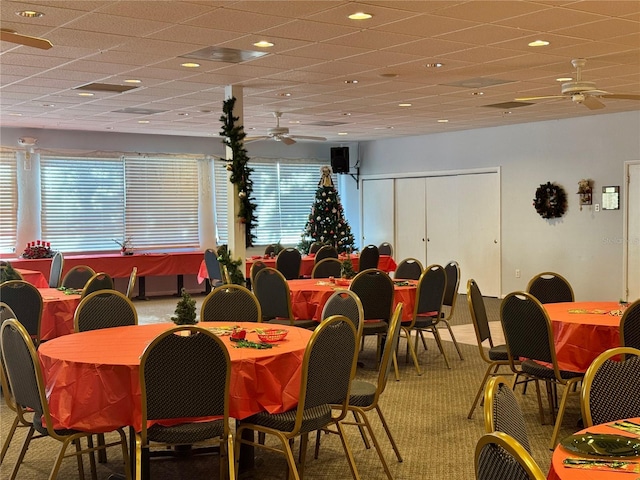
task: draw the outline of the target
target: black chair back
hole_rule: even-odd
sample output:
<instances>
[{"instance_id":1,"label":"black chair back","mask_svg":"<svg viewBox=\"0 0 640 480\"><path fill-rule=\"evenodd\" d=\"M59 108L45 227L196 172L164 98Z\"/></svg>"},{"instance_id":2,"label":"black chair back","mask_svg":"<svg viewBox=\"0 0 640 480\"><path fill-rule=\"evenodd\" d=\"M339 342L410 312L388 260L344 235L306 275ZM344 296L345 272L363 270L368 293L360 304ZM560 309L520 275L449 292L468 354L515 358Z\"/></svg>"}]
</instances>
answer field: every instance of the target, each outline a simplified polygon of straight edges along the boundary
<instances>
[{"instance_id":1,"label":"black chair back","mask_svg":"<svg viewBox=\"0 0 640 480\"><path fill-rule=\"evenodd\" d=\"M458 293L458 289L460 278L460 269L458 263L454 261L451 261L444 267L447 281L446 284L445 292L443 300L443 305L453 307Z\"/></svg>"},{"instance_id":2,"label":"black chair back","mask_svg":"<svg viewBox=\"0 0 640 480\"><path fill-rule=\"evenodd\" d=\"M114 286L112 278L106 273L101 272L95 274L87 283L84 288L82 294L83 298L91 293L103 290L113 290Z\"/></svg>"},{"instance_id":3,"label":"black chair back","mask_svg":"<svg viewBox=\"0 0 640 480\"><path fill-rule=\"evenodd\" d=\"M340 260L333 258L325 258L319 262L314 265L311 276L313 278L327 278L332 277L339 278L341 275L342 262Z\"/></svg>"},{"instance_id":4,"label":"black chair back","mask_svg":"<svg viewBox=\"0 0 640 480\"><path fill-rule=\"evenodd\" d=\"M300 277L301 255L299 251L295 248L290 247L283 250L279 253L276 259L276 269L282 273L287 280L296 279Z\"/></svg>"},{"instance_id":5,"label":"black chair back","mask_svg":"<svg viewBox=\"0 0 640 480\"><path fill-rule=\"evenodd\" d=\"M330 245L325 245L320 248L317 252L314 259L314 263L317 264L322 260L326 258L338 258L338 252L336 248Z\"/></svg>"},{"instance_id":6,"label":"black chair back","mask_svg":"<svg viewBox=\"0 0 640 480\"><path fill-rule=\"evenodd\" d=\"M84 265L77 265L69 270L65 275L62 281L62 286L66 288L77 289L84 289L87 283L96 273L91 267Z\"/></svg>"},{"instance_id":7,"label":"black chair back","mask_svg":"<svg viewBox=\"0 0 640 480\"><path fill-rule=\"evenodd\" d=\"M387 273L377 269L370 269L358 273L351 283L349 290L353 291L360 299L363 307L365 320L378 320L389 321L392 314L394 299L394 285Z\"/></svg>"},{"instance_id":8,"label":"black chair back","mask_svg":"<svg viewBox=\"0 0 640 480\"><path fill-rule=\"evenodd\" d=\"M259 301L263 319L288 318L293 322L293 317L291 307L291 300L289 288L286 280L282 274L278 270L268 267L259 271L255 278L255 282L253 286L255 294Z\"/></svg>"},{"instance_id":9,"label":"black chair back","mask_svg":"<svg viewBox=\"0 0 640 480\"><path fill-rule=\"evenodd\" d=\"M319 242L312 242L310 246L308 254L316 254L321 247L322 249L323 244Z\"/></svg>"},{"instance_id":10,"label":"black chair back","mask_svg":"<svg viewBox=\"0 0 640 480\"><path fill-rule=\"evenodd\" d=\"M22 324L37 346L40 340L41 320L43 308L43 302L42 297L38 289L28 282L21 280L12 280L0 284L0 299L13 311L14 317Z\"/></svg>"},{"instance_id":11,"label":"black chair back","mask_svg":"<svg viewBox=\"0 0 640 480\"><path fill-rule=\"evenodd\" d=\"M552 272L543 272L532 278L527 287L527 291L543 304L549 303L570 302L574 302L574 294L571 286L567 280L559 274Z\"/></svg>"},{"instance_id":12,"label":"black chair back","mask_svg":"<svg viewBox=\"0 0 640 480\"><path fill-rule=\"evenodd\" d=\"M423 314L429 314L429 317L439 318L443 303L444 294L446 286L446 273L442 266L433 264L426 268L422 274L417 287L416 298L416 303L414 309L414 317Z\"/></svg>"},{"instance_id":13,"label":"black chair back","mask_svg":"<svg viewBox=\"0 0 640 480\"><path fill-rule=\"evenodd\" d=\"M383 242L378 246L379 254L381 255L385 255L392 256L393 254L393 249L392 245L388 242Z\"/></svg>"},{"instance_id":14,"label":"black chair back","mask_svg":"<svg viewBox=\"0 0 640 480\"><path fill-rule=\"evenodd\" d=\"M368 269L377 269L379 260L379 251L377 246L373 245L368 245L361 250L359 257L359 266L358 270L361 272Z\"/></svg>"},{"instance_id":15,"label":"black chair back","mask_svg":"<svg viewBox=\"0 0 640 480\"><path fill-rule=\"evenodd\" d=\"M218 259L218 255L216 251L212 249L207 249L204 253L204 259L208 274L209 281L212 288L214 288L224 283L222 271L220 263Z\"/></svg>"},{"instance_id":16,"label":"black chair back","mask_svg":"<svg viewBox=\"0 0 640 480\"><path fill-rule=\"evenodd\" d=\"M229 284L216 289L209 293L203 301L200 316L200 321L218 321L241 322L262 322L262 317L260 303L254 294L246 288L239 285L233 285Z\"/></svg>"},{"instance_id":17,"label":"black chair back","mask_svg":"<svg viewBox=\"0 0 640 480\"><path fill-rule=\"evenodd\" d=\"M412 258L408 258L402 260L398 265L395 271L394 276L395 279L406 279L419 280L420 276L421 276L423 271L423 267L419 260Z\"/></svg>"},{"instance_id":18,"label":"black chair back","mask_svg":"<svg viewBox=\"0 0 640 480\"><path fill-rule=\"evenodd\" d=\"M620 326L621 346L630 347L640 349L640 300L637 300L626 309L621 319Z\"/></svg>"},{"instance_id":19,"label":"black chair back","mask_svg":"<svg viewBox=\"0 0 640 480\"><path fill-rule=\"evenodd\" d=\"M57 252L52 258L52 262L50 267L49 280L49 288L59 288L60 284L64 261L63 255L61 252Z\"/></svg>"},{"instance_id":20,"label":"black chair back","mask_svg":"<svg viewBox=\"0 0 640 480\"><path fill-rule=\"evenodd\" d=\"M78 332L123 326L136 325L138 324L137 312L131 300L125 295L115 290L100 290L91 293L83 298L76 309L74 317L74 330Z\"/></svg>"}]
</instances>

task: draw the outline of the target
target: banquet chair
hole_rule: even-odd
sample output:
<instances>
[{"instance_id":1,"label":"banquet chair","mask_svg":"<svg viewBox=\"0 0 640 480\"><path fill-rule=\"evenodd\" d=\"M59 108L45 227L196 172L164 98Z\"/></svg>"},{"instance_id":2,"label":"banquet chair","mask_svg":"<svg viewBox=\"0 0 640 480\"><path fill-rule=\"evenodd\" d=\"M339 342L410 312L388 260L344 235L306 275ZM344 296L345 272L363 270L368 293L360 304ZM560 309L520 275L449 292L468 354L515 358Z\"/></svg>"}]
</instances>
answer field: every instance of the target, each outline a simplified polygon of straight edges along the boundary
<instances>
[{"instance_id":1,"label":"banquet chair","mask_svg":"<svg viewBox=\"0 0 640 480\"><path fill-rule=\"evenodd\" d=\"M417 357L418 341L420 339L426 351L427 346L422 332L427 331L432 333L439 349L444 358L447 368L451 368L449 361L443 346L437 326L441 319L442 305L446 283L446 273L442 266L433 264L426 268L419 279L416 294L416 300L412 317L410 321L403 322L402 329L407 342L407 350L412 356L417 372L421 375L419 364ZM415 346L411 345L411 330L416 330Z\"/></svg>"},{"instance_id":2,"label":"banquet chair","mask_svg":"<svg viewBox=\"0 0 640 480\"><path fill-rule=\"evenodd\" d=\"M335 258L337 259L339 255L337 250L334 246L330 245L324 245L317 251L314 260L314 264L318 263L322 260L326 258Z\"/></svg>"},{"instance_id":3,"label":"banquet chair","mask_svg":"<svg viewBox=\"0 0 640 480\"><path fill-rule=\"evenodd\" d=\"M125 295L129 298L131 298L133 294L133 292L137 278L137 268L138 267L134 266L131 271Z\"/></svg>"},{"instance_id":4,"label":"banquet chair","mask_svg":"<svg viewBox=\"0 0 640 480\"><path fill-rule=\"evenodd\" d=\"M564 389L556 417L550 444L551 449L555 448L557 436L562 422L567 401L569 395L577 393L575 387L582 380L584 373L560 370L557 361L552 326L549 317L541 303L533 296L524 292L512 292L503 299L500 309L501 322L503 327L511 370L515 373L535 381L539 410L542 423L544 423L544 416L541 398L539 381L543 381L547 388L547 394L552 420L555 414L557 385L562 385ZM518 364L520 358L528 359Z\"/></svg>"},{"instance_id":5,"label":"banquet chair","mask_svg":"<svg viewBox=\"0 0 640 480\"><path fill-rule=\"evenodd\" d=\"M378 247L379 255L385 255L392 256L393 254L393 249L392 245L388 242L382 242Z\"/></svg>"},{"instance_id":6,"label":"banquet chair","mask_svg":"<svg viewBox=\"0 0 640 480\"><path fill-rule=\"evenodd\" d=\"M512 437L502 432L494 432L483 435L477 443L475 451L475 464L476 480L545 480L546 476L525 448Z\"/></svg>"},{"instance_id":7,"label":"banquet chair","mask_svg":"<svg viewBox=\"0 0 640 480\"><path fill-rule=\"evenodd\" d=\"M488 433L499 431L507 434L515 439L530 453L532 453L523 413L511 386L504 377L498 376L490 379L487 383L484 398L484 417L485 431Z\"/></svg>"},{"instance_id":8,"label":"banquet chair","mask_svg":"<svg viewBox=\"0 0 640 480\"><path fill-rule=\"evenodd\" d=\"M263 321L276 324L294 325L303 328L308 328L312 329L316 327L318 323L314 320L295 320L293 314L291 300L291 296L288 284L282 273L275 269L270 267L266 267L259 271L255 278L255 282L253 286L254 292L260 304L262 317Z\"/></svg>"},{"instance_id":9,"label":"banquet chair","mask_svg":"<svg viewBox=\"0 0 640 480\"><path fill-rule=\"evenodd\" d=\"M401 261L398 265L395 271L394 275L394 279L404 279L419 280L420 277L423 271L423 267L420 261L414 258L406 258Z\"/></svg>"},{"instance_id":10,"label":"banquet chair","mask_svg":"<svg viewBox=\"0 0 640 480\"><path fill-rule=\"evenodd\" d=\"M58 252L53 256L50 268L49 279L49 284L48 282L50 288L59 288L60 284L64 261L64 258L62 252Z\"/></svg>"},{"instance_id":11,"label":"banquet chair","mask_svg":"<svg viewBox=\"0 0 640 480\"><path fill-rule=\"evenodd\" d=\"M151 447L217 443L219 447L219 478L224 479L227 472L230 479L235 479L235 472L232 436L229 425L229 390L231 371L231 364L227 347L215 334L196 326L179 326L162 333L153 340L143 352L140 362L140 376L142 415L141 431L135 433L136 459L136 478L150 478L149 451ZM181 419L179 424L167 426L152 421L163 419ZM216 417L212 420L201 421L203 417Z\"/></svg>"},{"instance_id":12,"label":"banquet chair","mask_svg":"<svg viewBox=\"0 0 640 480\"><path fill-rule=\"evenodd\" d=\"M123 326L138 325L138 318L136 308L130 299L122 293L112 289L104 289L93 292L82 298L76 309L74 316L74 332L79 332Z\"/></svg>"},{"instance_id":13,"label":"banquet chair","mask_svg":"<svg viewBox=\"0 0 640 480\"><path fill-rule=\"evenodd\" d=\"M253 263L250 270L250 276L251 286L253 290L253 286L255 283L255 277L260 270L267 267L267 265L263 262L259 260L258 260L254 262Z\"/></svg>"},{"instance_id":14,"label":"banquet chair","mask_svg":"<svg viewBox=\"0 0 640 480\"><path fill-rule=\"evenodd\" d=\"M526 291L537 299L543 304L549 303L570 302L574 302L574 293L572 287L566 279L557 273L551 272L543 272L533 277L528 283Z\"/></svg>"},{"instance_id":15,"label":"banquet chair","mask_svg":"<svg viewBox=\"0 0 640 480\"><path fill-rule=\"evenodd\" d=\"M243 286L231 284L227 284L210 292L203 301L200 314L200 321L254 322L262 322L262 316L260 304L255 295L249 290Z\"/></svg>"},{"instance_id":16,"label":"banquet chair","mask_svg":"<svg viewBox=\"0 0 640 480\"><path fill-rule=\"evenodd\" d=\"M69 270L64 276L60 286L70 289L83 289L91 277L97 273L90 267L85 265L77 265Z\"/></svg>"},{"instance_id":17,"label":"banquet chair","mask_svg":"<svg viewBox=\"0 0 640 480\"><path fill-rule=\"evenodd\" d=\"M362 304L359 298L354 292L347 290L337 290L328 298L322 310L321 317L323 320L335 315L341 315L347 317L354 325L356 329L358 343L361 339L364 325L364 312Z\"/></svg>"},{"instance_id":18,"label":"banquet chair","mask_svg":"<svg viewBox=\"0 0 640 480\"><path fill-rule=\"evenodd\" d=\"M12 310L15 316L13 317L20 321L31 337L36 347L39 345L41 336L41 323L43 308L43 300L39 290L31 284L22 280L11 280L0 285L0 299L4 303Z\"/></svg>"},{"instance_id":19,"label":"banquet chair","mask_svg":"<svg viewBox=\"0 0 640 480\"><path fill-rule=\"evenodd\" d=\"M355 293L362 303L364 314L363 341L366 336L371 335L376 335L377 339L377 349L376 358L379 362L383 338L387 333L393 310L394 298L394 286L393 282L387 273L377 269L368 269L357 274L353 279L348 289Z\"/></svg>"},{"instance_id":20,"label":"banquet chair","mask_svg":"<svg viewBox=\"0 0 640 480\"><path fill-rule=\"evenodd\" d=\"M626 308L622 316L620 323L620 342L621 346L630 347L640 349L640 300L637 300Z\"/></svg>"},{"instance_id":21,"label":"banquet chair","mask_svg":"<svg viewBox=\"0 0 640 480\"><path fill-rule=\"evenodd\" d=\"M99 272L92 276L86 284L81 293L81 298L84 298L91 293L102 290L114 290L114 285L113 280L108 274L103 272Z\"/></svg>"},{"instance_id":22,"label":"banquet chair","mask_svg":"<svg viewBox=\"0 0 640 480\"><path fill-rule=\"evenodd\" d=\"M211 287L213 289L225 283L223 277L221 266L218 259L218 255L216 251L212 249L206 249L204 253L204 259L208 274L208 280Z\"/></svg>"},{"instance_id":23,"label":"banquet chair","mask_svg":"<svg viewBox=\"0 0 640 480\"><path fill-rule=\"evenodd\" d=\"M477 404L484 390L488 378L499 374L500 367L505 366L509 366L508 354L506 344L494 345L490 329L486 310L483 298L480 290L474 279L469 279L467 283L467 300L476 336L480 357L488 365L468 415L468 419L471 419ZM488 343L488 351L485 349L484 342Z\"/></svg>"},{"instance_id":24,"label":"banquet chair","mask_svg":"<svg viewBox=\"0 0 640 480\"><path fill-rule=\"evenodd\" d=\"M275 255L276 246L275 244L271 244L266 246L264 251L264 255Z\"/></svg>"},{"instance_id":25,"label":"banquet chair","mask_svg":"<svg viewBox=\"0 0 640 480\"><path fill-rule=\"evenodd\" d=\"M20 421L30 426L10 477L11 480L17 478L19 469L32 440L49 437L62 443L49 476L50 480L57 478L62 459L74 455L77 459L79 476L84 479L84 469L82 459L83 454L90 453L92 479L97 478L93 451L113 446L120 445L124 462L124 472L127 479L131 479L127 438L122 429L117 429L119 441L94 448L90 439L92 432L71 430L55 430L50 414L40 362L29 334L20 322L11 318L3 323L1 333L2 353L8 376L10 388L15 400ZM88 438L89 449L82 449L80 443L81 438ZM26 415L28 409L34 412L32 420L27 420ZM67 454L67 450L70 444L75 444L75 450Z\"/></svg>"},{"instance_id":26,"label":"banquet chair","mask_svg":"<svg viewBox=\"0 0 640 480\"><path fill-rule=\"evenodd\" d=\"M586 427L628 418L640 417L640 395L638 390L640 385L640 349L628 347L619 347L605 351L594 360L586 371L581 391L581 404L582 418Z\"/></svg>"},{"instance_id":27,"label":"banquet chair","mask_svg":"<svg viewBox=\"0 0 640 480\"><path fill-rule=\"evenodd\" d=\"M299 251L295 248L290 247L279 252L276 259L276 269L282 273L287 280L296 279L300 277L301 255Z\"/></svg>"},{"instance_id":28,"label":"banquet chair","mask_svg":"<svg viewBox=\"0 0 640 480\"><path fill-rule=\"evenodd\" d=\"M307 445L308 432L322 429L331 423L335 428L334 433L339 434L354 479L360 479L341 421L347 414L350 386L356 372L357 348L356 329L349 319L340 315L327 318L321 322L313 333L304 353L298 404L296 408L282 413L271 414L264 411L243 419L236 430L236 455L238 455L241 443L283 454L287 460L289 471L288 478L299 480L303 477ZM241 434L248 429L277 437L280 443L280 448L250 440ZM296 465L290 442L301 436L300 457L300 466Z\"/></svg>"},{"instance_id":29,"label":"banquet chair","mask_svg":"<svg viewBox=\"0 0 640 480\"><path fill-rule=\"evenodd\" d=\"M311 278L330 278L328 277L340 278L341 274L342 263L340 260L333 258L325 258L319 262L314 265L311 275Z\"/></svg>"},{"instance_id":30,"label":"banquet chair","mask_svg":"<svg viewBox=\"0 0 640 480\"><path fill-rule=\"evenodd\" d=\"M358 271L360 272L364 271L368 269L377 269L379 261L379 255L378 247L374 245L366 245L362 250L359 256Z\"/></svg>"},{"instance_id":31,"label":"banquet chair","mask_svg":"<svg viewBox=\"0 0 640 480\"><path fill-rule=\"evenodd\" d=\"M319 249L322 248L323 244L319 242L314 242L310 245L308 254L316 254Z\"/></svg>"},{"instance_id":32,"label":"banquet chair","mask_svg":"<svg viewBox=\"0 0 640 480\"><path fill-rule=\"evenodd\" d=\"M450 321L453 316L458 295L458 290L460 279L460 269L458 263L455 261L451 261L444 267L447 280L443 300L443 307L448 307L446 317L444 312L441 312L441 322L444 323L448 330L450 336L458 354L460 359L464 361L464 359L457 341L451 328Z\"/></svg>"},{"instance_id":33,"label":"banquet chair","mask_svg":"<svg viewBox=\"0 0 640 480\"><path fill-rule=\"evenodd\" d=\"M0 454L0 465L3 461L7 452L12 439L18 426L30 426L30 421L21 422L21 418L17 413L17 407L9 386L7 374L2 356L1 345L0 346L0 384L5 402L7 406L15 415L14 421L5 434L5 437ZM0 302L0 324L9 319L15 319L15 314L8 305L3 302Z\"/></svg>"},{"instance_id":34,"label":"banquet chair","mask_svg":"<svg viewBox=\"0 0 640 480\"><path fill-rule=\"evenodd\" d=\"M398 462L402 463L403 459L380 407L379 398L384 391L390 374L393 355L397 349L401 324L401 319L403 304L399 303L396 307L389 326L389 337L386 342L375 383L354 379L351 385L348 408L354 415L355 422L343 420L342 425L356 425L361 429L362 437L367 450L370 446L366 434L362 431L363 427L369 435L387 476L390 480L394 480L392 476L379 443L369 420L367 412L375 410L395 453ZM316 452L315 456L317 459L320 443L320 431L318 431L316 442Z\"/></svg>"}]
</instances>

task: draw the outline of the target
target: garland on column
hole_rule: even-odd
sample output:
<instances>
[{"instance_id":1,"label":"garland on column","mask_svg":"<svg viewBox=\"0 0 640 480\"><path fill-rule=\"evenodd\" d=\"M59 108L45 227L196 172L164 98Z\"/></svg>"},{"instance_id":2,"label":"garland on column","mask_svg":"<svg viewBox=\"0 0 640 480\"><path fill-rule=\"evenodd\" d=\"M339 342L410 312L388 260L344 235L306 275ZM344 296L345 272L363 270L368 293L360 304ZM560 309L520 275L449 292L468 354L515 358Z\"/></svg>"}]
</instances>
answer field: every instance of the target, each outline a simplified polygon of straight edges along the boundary
<instances>
[{"instance_id":1,"label":"garland on column","mask_svg":"<svg viewBox=\"0 0 640 480\"><path fill-rule=\"evenodd\" d=\"M235 123L240 117L233 117L233 109L237 98L233 97L223 102L223 114L220 118L222 125L221 135L226 139L222 142L232 150L232 159L227 160L227 170L231 172L230 182L237 187L240 201L240 208L238 214L239 221L245 224L245 247L252 247L255 239L254 228L258 222L255 213L256 205L252 197L253 189L253 184L249 174L254 170L247 166L249 159L242 140L246 137L242 124L236 127Z\"/></svg>"}]
</instances>

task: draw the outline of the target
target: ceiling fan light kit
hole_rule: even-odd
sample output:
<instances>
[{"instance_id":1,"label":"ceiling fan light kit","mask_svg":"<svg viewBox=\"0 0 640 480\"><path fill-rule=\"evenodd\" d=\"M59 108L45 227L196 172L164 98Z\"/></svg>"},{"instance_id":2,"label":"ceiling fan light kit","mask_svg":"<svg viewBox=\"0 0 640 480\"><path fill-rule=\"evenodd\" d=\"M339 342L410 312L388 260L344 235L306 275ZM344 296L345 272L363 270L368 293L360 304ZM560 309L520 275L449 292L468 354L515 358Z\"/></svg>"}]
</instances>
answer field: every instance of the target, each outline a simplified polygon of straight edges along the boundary
<instances>
[{"instance_id":1,"label":"ceiling fan light kit","mask_svg":"<svg viewBox=\"0 0 640 480\"><path fill-rule=\"evenodd\" d=\"M270 139L280 142L286 145L290 145L295 144L297 139L298 140L326 141L326 137L312 136L293 135L289 133L289 127L280 127L280 119L282 116L282 112L273 112L273 115L276 119L276 127L273 127L267 130L267 136L248 137L245 139L245 143L249 143L255 141Z\"/></svg>"}]
</instances>

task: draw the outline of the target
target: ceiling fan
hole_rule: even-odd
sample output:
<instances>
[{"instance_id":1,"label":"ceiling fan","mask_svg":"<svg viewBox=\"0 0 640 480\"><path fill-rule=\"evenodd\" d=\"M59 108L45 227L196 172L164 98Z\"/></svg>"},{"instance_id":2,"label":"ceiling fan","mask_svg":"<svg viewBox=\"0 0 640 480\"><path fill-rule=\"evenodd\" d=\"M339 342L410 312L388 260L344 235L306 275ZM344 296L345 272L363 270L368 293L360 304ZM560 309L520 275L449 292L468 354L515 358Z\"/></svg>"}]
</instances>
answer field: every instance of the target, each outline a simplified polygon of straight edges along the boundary
<instances>
[{"instance_id":1,"label":"ceiling fan","mask_svg":"<svg viewBox=\"0 0 640 480\"><path fill-rule=\"evenodd\" d=\"M249 142L267 139L272 139L276 141L279 141L287 145L291 145L296 143L296 140L303 140L326 141L324 137L311 136L293 135L289 134L289 127L280 127L280 119L283 113L279 112L273 112L273 115L276 119L276 127L268 129L266 136L246 137L245 142Z\"/></svg>"},{"instance_id":2,"label":"ceiling fan","mask_svg":"<svg viewBox=\"0 0 640 480\"><path fill-rule=\"evenodd\" d=\"M601 90L597 89L595 83L582 80L582 69L586 64L586 59L580 58L570 61L576 70L576 76L575 80L561 84L561 95L536 96L516 98L515 101L531 101L554 98L570 98L574 103L581 104L592 110L602 109L606 106L598 98L604 98L634 100L640 100L640 95L630 94L614 94Z\"/></svg>"},{"instance_id":3,"label":"ceiling fan","mask_svg":"<svg viewBox=\"0 0 640 480\"><path fill-rule=\"evenodd\" d=\"M4 28L0 30L0 40L12 43L46 50L51 48L53 46L49 40L32 36L20 34L13 30Z\"/></svg>"}]
</instances>

